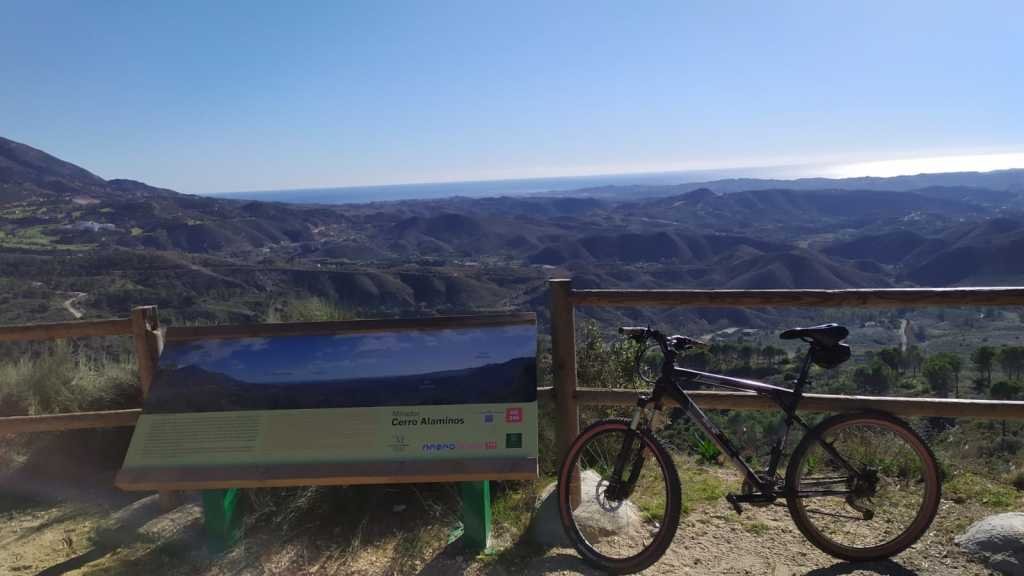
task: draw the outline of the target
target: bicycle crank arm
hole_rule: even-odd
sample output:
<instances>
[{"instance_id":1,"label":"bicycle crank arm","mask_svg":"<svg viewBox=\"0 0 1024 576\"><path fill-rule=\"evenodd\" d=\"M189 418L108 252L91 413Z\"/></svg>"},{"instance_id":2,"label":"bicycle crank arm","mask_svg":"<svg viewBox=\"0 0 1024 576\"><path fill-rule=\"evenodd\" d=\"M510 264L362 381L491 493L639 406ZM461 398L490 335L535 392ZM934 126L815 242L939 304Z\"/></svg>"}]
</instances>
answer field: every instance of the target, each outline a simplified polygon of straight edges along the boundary
<instances>
[{"instance_id":1,"label":"bicycle crank arm","mask_svg":"<svg viewBox=\"0 0 1024 576\"><path fill-rule=\"evenodd\" d=\"M754 494L735 494L731 493L726 495L726 499L733 508L739 514L743 513L741 504L749 504L757 506L770 504L776 501L777 497L773 495L756 493Z\"/></svg>"}]
</instances>

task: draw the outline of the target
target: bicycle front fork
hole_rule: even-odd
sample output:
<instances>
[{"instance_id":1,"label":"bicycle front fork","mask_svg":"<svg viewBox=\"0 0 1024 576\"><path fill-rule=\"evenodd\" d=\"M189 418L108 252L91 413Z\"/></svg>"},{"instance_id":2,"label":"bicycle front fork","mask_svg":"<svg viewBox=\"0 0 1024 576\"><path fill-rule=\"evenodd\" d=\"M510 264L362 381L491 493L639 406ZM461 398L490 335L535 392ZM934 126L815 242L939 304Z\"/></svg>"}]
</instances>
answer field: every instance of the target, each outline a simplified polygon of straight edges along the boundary
<instances>
[{"instance_id":1,"label":"bicycle front fork","mask_svg":"<svg viewBox=\"0 0 1024 576\"><path fill-rule=\"evenodd\" d=\"M641 398L635 411L628 430L624 436L622 444L616 457L610 484L606 489L605 494L609 500L618 501L625 500L630 496L641 473L645 460L643 435L649 428L653 414L648 414L647 405L647 399ZM623 477L628 467L628 476Z\"/></svg>"}]
</instances>

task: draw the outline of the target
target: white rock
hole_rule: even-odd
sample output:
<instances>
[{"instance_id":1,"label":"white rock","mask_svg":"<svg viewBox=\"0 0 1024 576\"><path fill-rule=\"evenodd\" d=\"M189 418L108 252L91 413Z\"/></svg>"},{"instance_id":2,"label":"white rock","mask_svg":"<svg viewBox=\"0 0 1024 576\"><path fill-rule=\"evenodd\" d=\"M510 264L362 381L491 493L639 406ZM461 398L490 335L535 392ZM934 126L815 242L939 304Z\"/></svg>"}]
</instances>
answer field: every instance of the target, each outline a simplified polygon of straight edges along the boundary
<instances>
[{"instance_id":1,"label":"white rock","mask_svg":"<svg viewBox=\"0 0 1024 576\"><path fill-rule=\"evenodd\" d=\"M1024 576L1024 513L1013 512L989 516L971 525L966 532L955 539L956 543L971 556L983 562L991 569L1001 574L1013 576Z\"/></svg>"},{"instance_id":2,"label":"white rock","mask_svg":"<svg viewBox=\"0 0 1024 576\"><path fill-rule=\"evenodd\" d=\"M621 534L642 522L640 514L635 505L628 501L612 511L598 501L600 477L596 472L586 470L581 473L582 500L574 515L575 520L588 541L594 543L605 537L617 534ZM529 532L530 540L544 547L569 546L570 544L564 532L559 515L558 504L557 483L552 483L544 489L538 498L537 508L531 521Z\"/></svg>"}]
</instances>

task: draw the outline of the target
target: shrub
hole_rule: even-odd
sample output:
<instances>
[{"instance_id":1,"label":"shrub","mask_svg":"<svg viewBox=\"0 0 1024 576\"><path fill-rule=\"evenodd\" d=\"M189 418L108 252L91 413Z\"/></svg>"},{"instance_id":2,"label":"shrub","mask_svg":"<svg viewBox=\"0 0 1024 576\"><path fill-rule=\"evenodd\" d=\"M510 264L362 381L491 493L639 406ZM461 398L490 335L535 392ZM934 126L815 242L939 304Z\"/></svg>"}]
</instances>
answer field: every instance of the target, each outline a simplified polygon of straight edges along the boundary
<instances>
[{"instance_id":1,"label":"shrub","mask_svg":"<svg viewBox=\"0 0 1024 576\"><path fill-rule=\"evenodd\" d=\"M0 416L42 414L124 408L138 405L140 395L135 367L128 359L112 360L103 356L89 356L83 353L75 353L69 344L59 341L49 345L35 357L24 355L15 360L0 364Z\"/></svg>"},{"instance_id":2,"label":"shrub","mask_svg":"<svg viewBox=\"0 0 1024 576\"><path fill-rule=\"evenodd\" d=\"M1011 484L1019 491L1024 491L1024 471L1017 471L1013 476L1011 480Z\"/></svg>"}]
</instances>

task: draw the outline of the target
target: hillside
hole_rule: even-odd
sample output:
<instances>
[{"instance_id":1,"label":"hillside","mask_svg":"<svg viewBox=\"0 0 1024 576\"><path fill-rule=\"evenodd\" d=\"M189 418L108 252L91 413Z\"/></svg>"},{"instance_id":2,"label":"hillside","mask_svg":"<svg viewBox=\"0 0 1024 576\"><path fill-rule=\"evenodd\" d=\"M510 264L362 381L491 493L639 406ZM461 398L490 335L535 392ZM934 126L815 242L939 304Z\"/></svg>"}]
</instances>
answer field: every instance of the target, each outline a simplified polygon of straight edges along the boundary
<instances>
[{"instance_id":1,"label":"hillside","mask_svg":"<svg viewBox=\"0 0 1024 576\"><path fill-rule=\"evenodd\" d=\"M657 195L647 187L621 187L622 194L587 193L558 197L533 196L441 199L338 205L302 205L191 196L127 180L108 180L29 146L2 139L0 149L0 278L6 289L0 304L0 322L64 319L66 294L86 293L76 301L88 317L121 315L131 303L155 303L178 321L252 321L267 317L277 301L314 296L364 315L512 308L534 309L545 318L545 278L572 275L582 287L824 288L1016 282L1024 272L1013 257L1024 237L1017 172L853 181L805 180L734 191L727 185L661 187ZM703 322L721 322L722 312L703 313ZM677 311L672 320L695 319L692 314ZM609 311L600 313L638 315L644 312Z\"/></svg>"}]
</instances>

